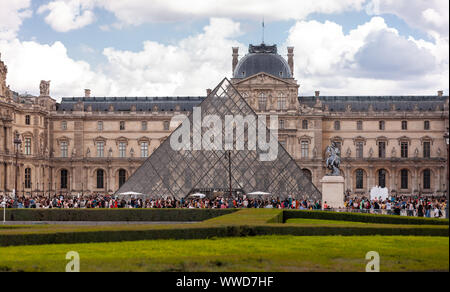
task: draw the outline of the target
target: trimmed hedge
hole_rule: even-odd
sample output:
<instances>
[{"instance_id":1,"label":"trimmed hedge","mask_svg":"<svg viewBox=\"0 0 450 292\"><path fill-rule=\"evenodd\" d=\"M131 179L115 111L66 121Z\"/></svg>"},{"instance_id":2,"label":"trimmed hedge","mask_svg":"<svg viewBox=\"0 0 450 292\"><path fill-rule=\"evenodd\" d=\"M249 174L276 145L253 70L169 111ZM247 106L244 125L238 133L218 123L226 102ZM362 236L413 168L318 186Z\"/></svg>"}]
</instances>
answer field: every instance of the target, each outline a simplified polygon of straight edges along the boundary
<instances>
[{"instance_id":1,"label":"trimmed hedge","mask_svg":"<svg viewBox=\"0 0 450 292\"><path fill-rule=\"evenodd\" d=\"M191 228L157 229L137 230L113 230L89 232L68 232L46 233L32 233L6 234L0 235L0 246L38 245L47 244L58 244L108 242L130 241L164 239L206 239L216 237L235 237L265 235L283 235L306 236L321 236L338 235L345 236L392 235L415 236L438 236L449 237L449 228L439 227L425 228L421 227L401 228L366 227L362 228L358 227L316 227L272 225L260 226L243 226L218 226Z\"/></svg>"},{"instance_id":2,"label":"trimmed hedge","mask_svg":"<svg viewBox=\"0 0 450 292\"><path fill-rule=\"evenodd\" d=\"M283 213L283 222L285 222L289 219L298 218L317 219L328 220L351 221L356 222L390 224L415 225L449 225L449 220L447 219L424 218L412 217L389 215L364 214L358 213L341 212L319 211L306 211L302 210L297 211L291 210L285 210Z\"/></svg>"},{"instance_id":3,"label":"trimmed hedge","mask_svg":"<svg viewBox=\"0 0 450 292\"><path fill-rule=\"evenodd\" d=\"M201 221L235 212L235 209L6 209L6 220L9 221L143 221L178 222Z\"/></svg>"}]
</instances>

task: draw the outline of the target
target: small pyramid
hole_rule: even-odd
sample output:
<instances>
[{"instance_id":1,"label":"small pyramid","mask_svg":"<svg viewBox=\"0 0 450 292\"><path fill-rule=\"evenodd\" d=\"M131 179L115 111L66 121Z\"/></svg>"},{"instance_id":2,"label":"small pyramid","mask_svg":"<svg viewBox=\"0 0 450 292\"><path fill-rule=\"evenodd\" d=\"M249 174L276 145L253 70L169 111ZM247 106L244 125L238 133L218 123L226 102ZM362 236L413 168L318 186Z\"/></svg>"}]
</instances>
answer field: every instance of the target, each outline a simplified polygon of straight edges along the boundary
<instances>
[{"instance_id":1,"label":"small pyramid","mask_svg":"<svg viewBox=\"0 0 450 292\"><path fill-rule=\"evenodd\" d=\"M175 130L136 171L120 188L116 193L135 192L153 196L172 196L178 199L185 197L193 191L218 190L226 192L229 188L229 165L231 161L231 185L233 189L248 193L256 191L266 192L280 198L286 198L290 196L298 199L321 200L322 196L319 190L315 186L303 173L300 167L278 141L278 155L274 161L260 161L260 154L264 153L257 146L255 150L248 150L248 146L241 150L236 150L236 146L231 151L221 150L173 150L170 141ZM244 117L252 115L257 121L257 115L228 80L224 79L199 105L202 118L208 115L217 115L224 122L226 114L233 116L240 115ZM191 127L190 140L192 145L193 112L188 117ZM256 129L256 125L248 125L244 133L244 139L252 126ZM225 133L223 126L222 131L223 146ZM208 129L202 126L202 136ZM270 135L270 131L266 128L266 138ZM270 136L270 140L278 138Z\"/></svg>"}]
</instances>

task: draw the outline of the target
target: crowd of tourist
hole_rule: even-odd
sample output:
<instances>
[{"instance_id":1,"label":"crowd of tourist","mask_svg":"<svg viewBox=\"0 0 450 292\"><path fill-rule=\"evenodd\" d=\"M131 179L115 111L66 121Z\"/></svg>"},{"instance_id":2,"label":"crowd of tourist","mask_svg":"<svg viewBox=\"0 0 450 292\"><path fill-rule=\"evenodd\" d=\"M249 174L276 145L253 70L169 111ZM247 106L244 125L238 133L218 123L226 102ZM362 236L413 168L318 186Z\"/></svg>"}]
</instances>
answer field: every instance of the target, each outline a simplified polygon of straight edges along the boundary
<instances>
[{"instance_id":1,"label":"crowd of tourist","mask_svg":"<svg viewBox=\"0 0 450 292\"><path fill-rule=\"evenodd\" d=\"M312 210L331 210L325 201L322 207L321 201L298 200L291 197L284 199L265 197L256 197L240 196L232 198L220 196L213 198L184 198L180 200L171 197L161 198L127 197L96 194L86 194L84 195L62 195L46 196L38 195L13 197L0 195L0 203L5 202L6 208L101 208L266 208ZM344 211L412 216L427 217L444 217L447 202L446 197L428 196L392 196L384 200L376 199L371 200L367 198L347 195L342 209L333 209L333 211Z\"/></svg>"},{"instance_id":2,"label":"crowd of tourist","mask_svg":"<svg viewBox=\"0 0 450 292\"><path fill-rule=\"evenodd\" d=\"M164 198L138 198L118 196L102 195L56 195L52 197L36 195L12 198L8 196L6 198L6 208L267 208L290 209L321 209L320 201L297 200L290 198L283 200L276 198L253 198L245 196L240 196L235 198L231 198L219 196L214 198L183 198L180 200L170 197ZM4 197L0 195L0 202L4 202Z\"/></svg>"},{"instance_id":3,"label":"crowd of tourist","mask_svg":"<svg viewBox=\"0 0 450 292\"><path fill-rule=\"evenodd\" d=\"M398 196L392 196L383 200L381 199L372 199L357 197L347 197L344 203L344 209L348 211L357 211L369 213L375 213L399 215L426 217L434 217L439 218L444 216L447 204L447 200L445 196L437 196L402 195Z\"/></svg>"}]
</instances>

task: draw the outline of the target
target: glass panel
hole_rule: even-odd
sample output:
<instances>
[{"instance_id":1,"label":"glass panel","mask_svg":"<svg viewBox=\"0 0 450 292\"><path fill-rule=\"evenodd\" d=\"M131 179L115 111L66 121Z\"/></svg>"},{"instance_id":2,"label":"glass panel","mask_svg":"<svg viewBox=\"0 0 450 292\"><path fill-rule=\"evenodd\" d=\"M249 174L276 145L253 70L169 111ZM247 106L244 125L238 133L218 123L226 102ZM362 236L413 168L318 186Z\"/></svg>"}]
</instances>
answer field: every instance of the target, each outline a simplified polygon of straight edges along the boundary
<instances>
[{"instance_id":1,"label":"glass panel","mask_svg":"<svg viewBox=\"0 0 450 292\"><path fill-rule=\"evenodd\" d=\"M231 179L231 190L240 190L246 193L257 191L269 192L274 195L283 198L291 197L315 200L321 200L321 194L299 166L279 143L278 146L278 155L276 161L261 161L259 156L263 153L260 149L254 150L233 150L229 151L219 150L210 151L202 150L192 150L176 151L172 149L169 137L160 145L134 174L130 176L117 192L133 191L156 196L172 196L179 199L188 195L191 191L210 192L219 190L225 193L229 193ZM257 121L256 113L245 103L239 94L228 81L224 80L202 103L200 110L203 117L209 114L218 115L223 122L226 115L253 115ZM264 107L266 101L264 93L259 100L260 109ZM249 125L248 129L256 129L256 125ZM201 129L202 135L209 129L205 128ZM192 114L188 118L192 126ZM141 150L147 146L141 142ZM271 134L266 128L266 134ZM226 135L222 134L222 139Z\"/></svg>"}]
</instances>

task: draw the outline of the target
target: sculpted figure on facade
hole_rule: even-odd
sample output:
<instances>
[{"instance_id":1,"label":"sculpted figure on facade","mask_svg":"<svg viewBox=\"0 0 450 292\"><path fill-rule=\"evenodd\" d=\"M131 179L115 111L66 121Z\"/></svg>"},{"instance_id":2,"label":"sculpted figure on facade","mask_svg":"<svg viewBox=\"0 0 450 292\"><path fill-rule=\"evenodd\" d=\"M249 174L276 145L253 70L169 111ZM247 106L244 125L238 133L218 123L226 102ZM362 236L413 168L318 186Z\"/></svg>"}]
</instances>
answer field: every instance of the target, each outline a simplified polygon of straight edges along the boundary
<instances>
[{"instance_id":1,"label":"sculpted figure on facade","mask_svg":"<svg viewBox=\"0 0 450 292\"><path fill-rule=\"evenodd\" d=\"M50 79L49 81L41 80L40 85L40 96L50 96Z\"/></svg>"}]
</instances>

